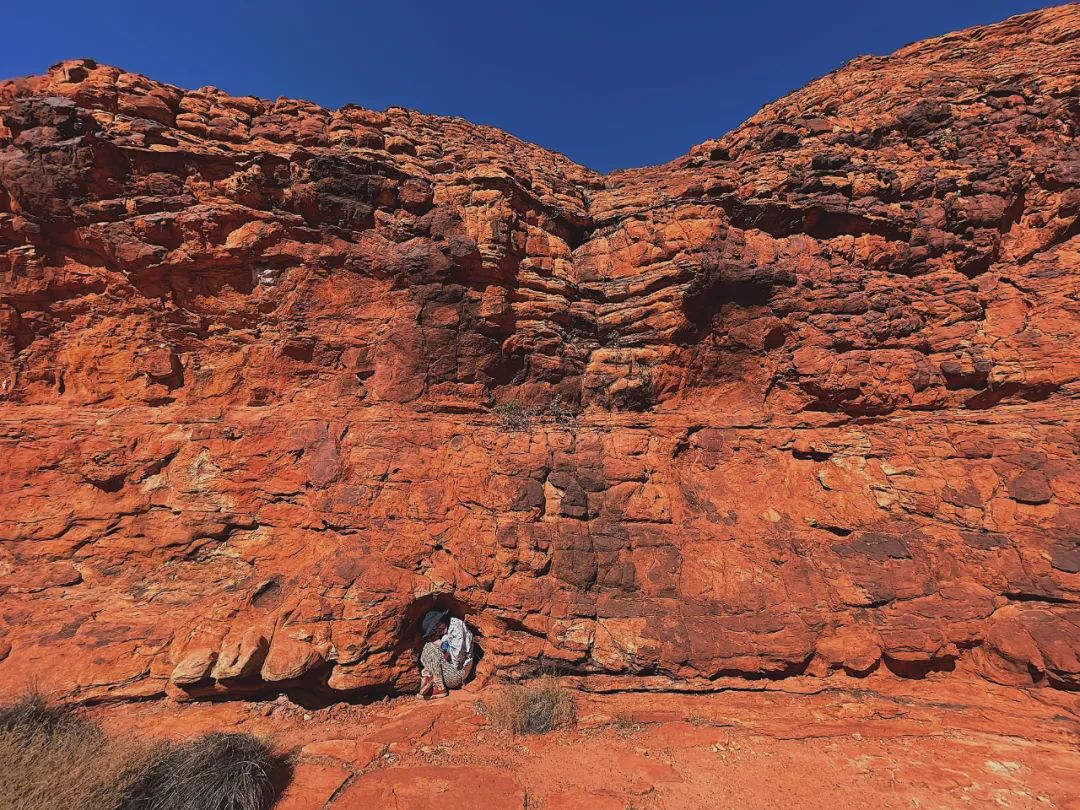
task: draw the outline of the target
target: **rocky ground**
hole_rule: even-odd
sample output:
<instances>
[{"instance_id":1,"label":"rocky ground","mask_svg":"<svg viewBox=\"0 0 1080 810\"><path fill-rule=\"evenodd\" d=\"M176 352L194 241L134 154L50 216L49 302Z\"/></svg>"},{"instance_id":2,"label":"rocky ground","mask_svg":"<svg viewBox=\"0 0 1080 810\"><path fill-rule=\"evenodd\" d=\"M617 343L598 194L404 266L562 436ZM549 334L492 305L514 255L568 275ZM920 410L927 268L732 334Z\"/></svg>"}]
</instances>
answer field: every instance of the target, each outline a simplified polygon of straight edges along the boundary
<instances>
[{"instance_id":1,"label":"rocky ground","mask_svg":"<svg viewBox=\"0 0 1080 810\"><path fill-rule=\"evenodd\" d=\"M762 689L705 695L647 694L578 695L579 727L539 737L509 737L490 728L478 705L498 687L471 688L431 703L405 697L373 705L305 709L287 701L175 704L152 703L94 710L116 732L186 737L208 729L242 730L271 736L280 748L296 752L294 776L278 810L363 810L374 807L515 810L629 810L736 810L841 806L900 809L1005 807L1074 810L1080 806L1076 775L1080 766L1080 702L1059 693L1031 694L964 679L905 681L885 676L868 679L796 679Z\"/></svg>"}]
</instances>

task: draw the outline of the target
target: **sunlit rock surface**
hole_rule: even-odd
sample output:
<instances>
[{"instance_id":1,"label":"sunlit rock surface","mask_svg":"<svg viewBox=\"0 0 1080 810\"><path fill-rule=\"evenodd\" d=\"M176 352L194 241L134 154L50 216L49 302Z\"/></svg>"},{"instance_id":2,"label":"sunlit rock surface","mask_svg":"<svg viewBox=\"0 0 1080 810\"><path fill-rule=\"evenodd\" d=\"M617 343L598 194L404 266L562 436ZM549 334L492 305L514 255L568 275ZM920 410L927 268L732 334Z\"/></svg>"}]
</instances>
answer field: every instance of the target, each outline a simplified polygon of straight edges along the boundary
<instances>
[{"instance_id":1,"label":"sunlit rock surface","mask_svg":"<svg viewBox=\"0 0 1080 810\"><path fill-rule=\"evenodd\" d=\"M590 688L711 689L748 679L965 670L1006 685L1080 689L1080 228L1080 7L1067 5L909 46L887 58L861 57L667 165L602 175L492 128L396 108L327 110L305 101L234 98L213 87L187 91L89 61L64 62L43 75L0 83L0 681L11 692L29 682L83 699L252 693L287 688L372 695L414 687L412 620L435 601L465 612L482 636L482 671L524 674L542 666L579 674Z\"/></svg>"}]
</instances>

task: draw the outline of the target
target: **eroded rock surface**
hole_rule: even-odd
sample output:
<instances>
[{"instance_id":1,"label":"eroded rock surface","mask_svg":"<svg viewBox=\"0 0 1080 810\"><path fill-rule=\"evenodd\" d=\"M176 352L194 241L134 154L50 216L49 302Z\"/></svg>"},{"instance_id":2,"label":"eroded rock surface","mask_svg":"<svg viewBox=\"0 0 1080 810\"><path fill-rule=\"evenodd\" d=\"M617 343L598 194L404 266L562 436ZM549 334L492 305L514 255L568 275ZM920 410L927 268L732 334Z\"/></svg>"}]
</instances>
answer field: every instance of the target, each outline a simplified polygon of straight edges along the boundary
<instances>
[{"instance_id":1,"label":"eroded rock surface","mask_svg":"<svg viewBox=\"0 0 1080 810\"><path fill-rule=\"evenodd\" d=\"M469 688L430 704L406 698L360 706L341 704L306 711L284 700L199 702L152 701L94 708L91 712L113 734L187 739L220 727L272 737L280 750L292 752L293 777L277 810L360 810L386 806L404 810L477 807L557 810L646 808L650 810L774 810L779 804L797 810L842 806L896 810L1001 807L1028 810L1076 810L1080 805L1075 776L1080 759L1077 744L1077 694L1042 690L1038 693L947 676L947 701L936 679L900 680L883 672L848 684L796 677L722 695L630 694L576 696L578 724L540 737L512 737L491 727L482 708L494 690Z\"/></svg>"},{"instance_id":2,"label":"eroded rock surface","mask_svg":"<svg viewBox=\"0 0 1080 810\"><path fill-rule=\"evenodd\" d=\"M889 670L904 677L960 667L1015 686L1080 688L1080 355L1080 151L1080 7L1064 6L912 45L887 58L861 58L760 111L737 130L665 166L601 175L493 129L405 110L323 109L306 101L235 98L211 87L190 92L88 61L64 62L43 75L0 83L0 680L13 690L28 680L87 699L300 689L379 693L413 687L411 621L436 598L466 611L481 633L487 671L526 672L543 663L585 676L592 688L716 688L734 680Z\"/></svg>"}]
</instances>

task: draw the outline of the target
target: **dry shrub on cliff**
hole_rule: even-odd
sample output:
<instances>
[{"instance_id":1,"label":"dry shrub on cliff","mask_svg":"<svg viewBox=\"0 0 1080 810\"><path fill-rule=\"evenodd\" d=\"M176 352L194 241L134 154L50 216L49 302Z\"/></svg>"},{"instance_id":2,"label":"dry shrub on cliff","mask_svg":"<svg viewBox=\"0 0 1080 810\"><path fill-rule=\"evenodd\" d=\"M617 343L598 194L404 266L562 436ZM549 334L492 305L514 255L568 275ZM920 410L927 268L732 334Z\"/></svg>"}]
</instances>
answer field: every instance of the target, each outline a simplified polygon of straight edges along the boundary
<instances>
[{"instance_id":1,"label":"dry shrub on cliff","mask_svg":"<svg viewBox=\"0 0 1080 810\"><path fill-rule=\"evenodd\" d=\"M79 715L69 706L47 704L40 696L32 694L10 705L0 706L0 810L266 810L273 805L285 777L284 762L273 755L265 743L244 734L211 734L178 746L107 737L96 723Z\"/></svg>"},{"instance_id":2,"label":"dry shrub on cliff","mask_svg":"<svg viewBox=\"0 0 1080 810\"><path fill-rule=\"evenodd\" d=\"M495 728L515 734L542 734L556 728L572 724L576 719L576 712L572 694L551 677L542 677L528 684L504 686L491 700L484 702L484 710Z\"/></svg>"},{"instance_id":3,"label":"dry shrub on cliff","mask_svg":"<svg viewBox=\"0 0 1080 810\"><path fill-rule=\"evenodd\" d=\"M0 810L100 810L116 807L118 800L144 773L152 760L153 752L138 742L109 740L96 724L77 715L70 707L48 705L39 695L29 695L15 703L0 707Z\"/></svg>"},{"instance_id":4,"label":"dry shrub on cliff","mask_svg":"<svg viewBox=\"0 0 1080 810\"><path fill-rule=\"evenodd\" d=\"M492 410L503 430L515 431L527 429L531 424L532 420L536 414L536 410L531 406L517 400L497 404Z\"/></svg>"},{"instance_id":5,"label":"dry shrub on cliff","mask_svg":"<svg viewBox=\"0 0 1080 810\"><path fill-rule=\"evenodd\" d=\"M578 414L570 404L564 401L560 395L555 395L545 404L527 404L519 400L513 400L501 403L492 408L492 413L497 417L500 428L506 431L520 431L530 429L536 419L549 419L560 426L572 426L577 422Z\"/></svg>"}]
</instances>

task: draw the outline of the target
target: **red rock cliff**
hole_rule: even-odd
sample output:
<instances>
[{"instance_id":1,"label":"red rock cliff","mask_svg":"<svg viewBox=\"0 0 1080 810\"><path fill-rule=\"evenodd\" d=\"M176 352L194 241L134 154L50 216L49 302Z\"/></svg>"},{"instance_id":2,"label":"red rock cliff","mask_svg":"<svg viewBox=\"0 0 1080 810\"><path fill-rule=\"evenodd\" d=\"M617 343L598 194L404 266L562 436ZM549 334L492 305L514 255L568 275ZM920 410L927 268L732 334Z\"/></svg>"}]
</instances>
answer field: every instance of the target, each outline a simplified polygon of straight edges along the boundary
<instances>
[{"instance_id":1,"label":"red rock cliff","mask_svg":"<svg viewBox=\"0 0 1080 810\"><path fill-rule=\"evenodd\" d=\"M739 679L889 669L904 677L963 667L1007 684L1080 688L1080 355L1080 152L1080 8L1074 4L908 46L888 58L861 58L764 109L735 131L665 166L601 175L493 129L398 108L326 110L305 101L235 98L211 87L188 91L88 61L64 62L43 75L0 84L0 683L13 690L28 680L87 699L269 689L395 690L413 685L411 620L436 597L467 612L482 634L486 666L510 673L557 665L595 684L711 688Z\"/></svg>"}]
</instances>

